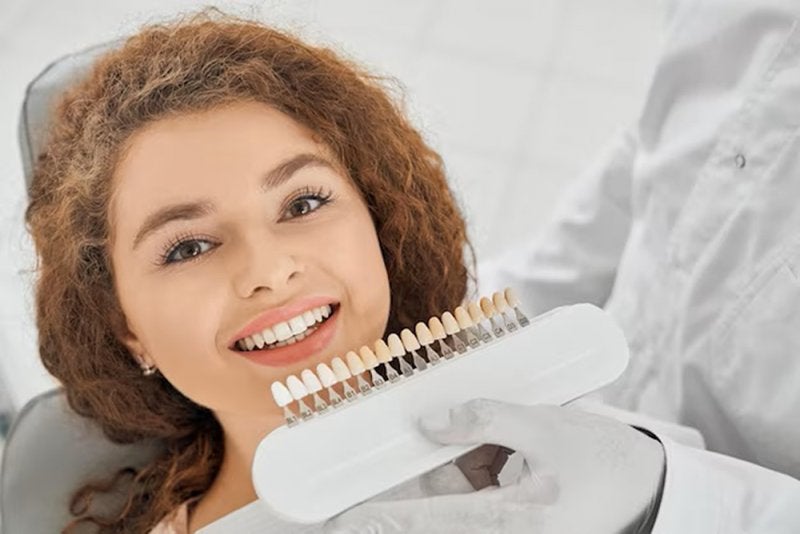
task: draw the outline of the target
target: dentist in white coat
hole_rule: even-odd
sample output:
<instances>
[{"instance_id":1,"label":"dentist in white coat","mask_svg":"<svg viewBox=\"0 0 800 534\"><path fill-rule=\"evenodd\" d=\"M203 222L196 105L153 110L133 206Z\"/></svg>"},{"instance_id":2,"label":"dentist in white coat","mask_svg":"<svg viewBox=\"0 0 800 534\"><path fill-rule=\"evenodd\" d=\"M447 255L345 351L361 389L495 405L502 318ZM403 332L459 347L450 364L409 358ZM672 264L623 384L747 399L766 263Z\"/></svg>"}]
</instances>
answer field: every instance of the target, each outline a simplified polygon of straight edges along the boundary
<instances>
[{"instance_id":1,"label":"dentist in white coat","mask_svg":"<svg viewBox=\"0 0 800 534\"><path fill-rule=\"evenodd\" d=\"M361 505L332 521L330 532L483 532L514 533L651 532L662 534L800 533L800 146L800 2L796 0L686 0L673 3L665 43L640 119L611 143L565 198L552 221L537 238L482 268L478 280L484 292L508 285L516 288L532 315L569 303L591 302L605 307L623 327L631 348L631 363L624 376L601 395L611 405L697 428L704 436L709 451L681 445L655 432L659 442L622 424L566 408L533 409L480 401L456 408L438 429L427 428L432 438L444 442L498 443L521 451L531 469L519 484L477 492Z\"/></svg>"}]
</instances>

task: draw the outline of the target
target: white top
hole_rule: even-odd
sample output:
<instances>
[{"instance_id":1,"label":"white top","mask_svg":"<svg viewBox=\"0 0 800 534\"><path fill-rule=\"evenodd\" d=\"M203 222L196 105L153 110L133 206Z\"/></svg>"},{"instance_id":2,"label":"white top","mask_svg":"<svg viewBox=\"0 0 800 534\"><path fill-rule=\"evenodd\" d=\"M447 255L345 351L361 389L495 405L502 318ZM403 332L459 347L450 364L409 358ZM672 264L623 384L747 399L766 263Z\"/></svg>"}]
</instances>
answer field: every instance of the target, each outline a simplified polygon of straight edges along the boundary
<instances>
[{"instance_id":1,"label":"white top","mask_svg":"<svg viewBox=\"0 0 800 534\"><path fill-rule=\"evenodd\" d=\"M255 501L199 530L196 534L260 534L269 533L292 534L321 534L323 530L322 524L309 525L286 522L276 516L259 501ZM399 499L412 499L449 493L460 493L473 491L470 484L455 464L447 464L429 473L404 483L369 500L376 501ZM189 534L187 509L185 504L174 511L172 517L167 517L147 534Z\"/></svg>"},{"instance_id":2,"label":"white top","mask_svg":"<svg viewBox=\"0 0 800 534\"><path fill-rule=\"evenodd\" d=\"M573 187L544 231L500 259L481 264L479 278L481 294L510 284L533 315L559 305L586 301L605 306L620 323L631 345L631 363L623 378L603 393L605 402L695 427L703 433L709 449L745 460L750 464L667 442L667 486L654 532L800 532L800 481L786 476L800 477L800 36L798 0L695 0L673 3L665 42L640 119L615 140Z\"/></svg>"}]
</instances>

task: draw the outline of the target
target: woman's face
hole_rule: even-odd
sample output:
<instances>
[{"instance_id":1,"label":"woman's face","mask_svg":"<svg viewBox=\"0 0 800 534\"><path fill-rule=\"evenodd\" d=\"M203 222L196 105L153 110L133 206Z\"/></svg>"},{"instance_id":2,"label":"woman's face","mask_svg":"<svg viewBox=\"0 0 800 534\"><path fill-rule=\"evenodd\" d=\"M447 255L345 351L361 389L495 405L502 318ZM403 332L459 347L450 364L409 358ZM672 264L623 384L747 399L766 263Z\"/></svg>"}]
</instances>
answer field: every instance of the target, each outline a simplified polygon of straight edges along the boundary
<instances>
[{"instance_id":1,"label":"woman's face","mask_svg":"<svg viewBox=\"0 0 800 534\"><path fill-rule=\"evenodd\" d=\"M381 337L387 324L390 301L388 278L372 219L359 192L326 148L314 140L311 132L281 112L261 103L242 102L205 112L156 121L134 134L115 172L110 217L112 232L111 253L117 290L130 332L123 341L135 354L143 354L183 395L217 412L266 415L279 412L269 396L271 383ZM239 341L256 332L274 342L263 349L245 352L248 341ZM253 334L249 344L262 341Z\"/></svg>"}]
</instances>

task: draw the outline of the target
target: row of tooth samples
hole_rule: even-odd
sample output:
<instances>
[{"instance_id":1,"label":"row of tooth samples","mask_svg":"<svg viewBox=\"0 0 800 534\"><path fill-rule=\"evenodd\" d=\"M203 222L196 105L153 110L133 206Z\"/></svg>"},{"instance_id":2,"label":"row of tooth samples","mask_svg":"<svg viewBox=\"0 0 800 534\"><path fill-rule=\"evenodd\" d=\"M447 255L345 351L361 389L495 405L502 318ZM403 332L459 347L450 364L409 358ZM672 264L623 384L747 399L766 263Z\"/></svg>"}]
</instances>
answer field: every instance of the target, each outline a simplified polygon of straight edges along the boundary
<instances>
[{"instance_id":1,"label":"row of tooth samples","mask_svg":"<svg viewBox=\"0 0 800 534\"><path fill-rule=\"evenodd\" d=\"M299 376L291 375L283 382L277 381L272 384L271 391L276 404L282 408L288 426L335 408L384 386L388 382L393 383L454 357L529 324L529 320L520 309L519 301L510 287L504 291L457 308L452 312L446 312L439 318L434 316L426 323L418 322L413 333L409 328L388 336L386 340L378 339L372 348L363 345L358 351L347 352L343 358L337 356L329 364L321 363L316 367L316 373L308 369L303 370ZM292 409L292 403L296 403L298 417Z\"/></svg>"}]
</instances>

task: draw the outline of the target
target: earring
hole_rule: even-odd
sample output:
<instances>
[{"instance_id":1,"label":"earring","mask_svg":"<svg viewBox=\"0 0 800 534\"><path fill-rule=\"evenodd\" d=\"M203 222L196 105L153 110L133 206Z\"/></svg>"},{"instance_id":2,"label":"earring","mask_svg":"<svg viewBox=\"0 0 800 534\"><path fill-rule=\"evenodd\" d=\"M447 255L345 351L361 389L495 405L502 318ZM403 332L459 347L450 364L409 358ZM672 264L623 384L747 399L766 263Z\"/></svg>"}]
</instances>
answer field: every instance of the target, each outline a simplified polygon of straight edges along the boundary
<instances>
[{"instance_id":1,"label":"earring","mask_svg":"<svg viewBox=\"0 0 800 534\"><path fill-rule=\"evenodd\" d=\"M144 363L144 359L141 355L137 355L138 357L143 376L151 376L155 373L157 369L155 365L148 365Z\"/></svg>"}]
</instances>

